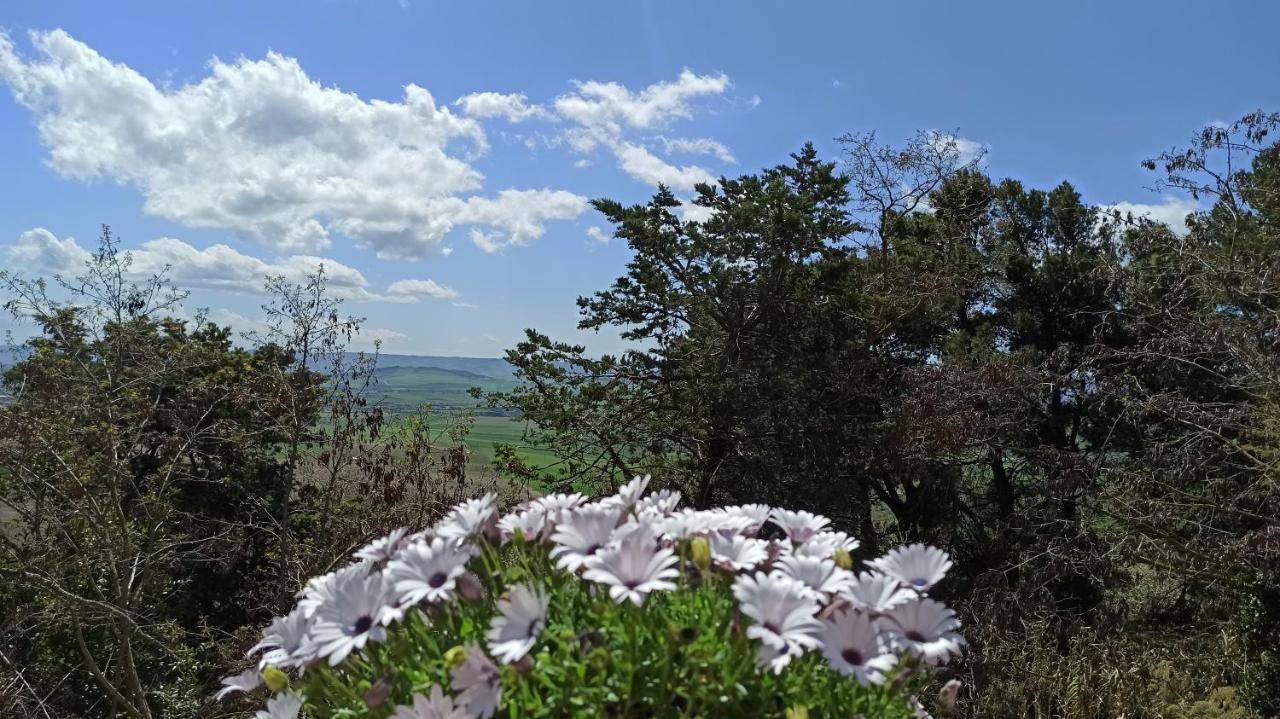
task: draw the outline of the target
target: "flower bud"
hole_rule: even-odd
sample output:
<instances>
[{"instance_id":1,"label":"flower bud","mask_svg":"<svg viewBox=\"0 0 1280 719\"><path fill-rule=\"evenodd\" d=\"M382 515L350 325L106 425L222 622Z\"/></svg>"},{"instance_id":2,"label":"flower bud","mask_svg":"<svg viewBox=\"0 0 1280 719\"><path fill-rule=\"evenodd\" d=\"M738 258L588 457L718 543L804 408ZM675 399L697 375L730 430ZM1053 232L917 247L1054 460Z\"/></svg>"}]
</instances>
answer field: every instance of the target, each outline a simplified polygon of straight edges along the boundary
<instances>
[{"instance_id":1,"label":"flower bud","mask_svg":"<svg viewBox=\"0 0 1280 719\"><path fill-rule=\"evenodd\" d=\"M281 692L288 688L290 681L288 675L277 667L269 666L262 671L261 676L264 684L273 692Z\"/></svg>"},{"instance_id":2,"label":"flower bud","mask_svg":"<svg viewBox=\"0 0 1280 719\"><path fill-rule=\"evenodd\" d=\"M527 655L509 665L518 673L522 675L527 675L532 672L534 665L533 657Z\"/></svg>"},{"instance_id":3,"label":"flower bud","mask_svg":"<svg viewBox=\"0 0 1280 719\"><path fill-rule=\"evenodd\" d=\"M711 551L708 539L702 536L698 536L691 539L690 546L691 557L694 564L699 570L706 572L710 568L711 562Z\"/></svg>"},{"instance_id":4,"label":"flower bud","mask_svg":"<svg viewBox=\"0 0 1280 719\"><path fill-rule=\"evenodd\" d=\"M807 707L803 705L796 705L785 710L785 719L809 719L809 713Z\"/></svg>"},{"instance_id":5,"label":"flower bud","mask_svg":"<svg viewBox=\"0 0 1280 719\"><path fill-rule=\"evenodd\" d=\"M483 585L476 574L467 571L456 579L456 587L459 595L465 600L469 602L479 602L485 597L485 591Z\"/></svg>"},{"instance_id":6,"label":"flower bud","mask_svg":"<svg viewBox=\"0 0 1280 719\"><path fill-rule=\"evenodd\" d=\"M443 658L446 665L450 668L455 668L461 665L465 662L467 653L465 647L459 645L451 648L444 653Z\"/></svg>"},{"instance_id":7,"label":"flower bud","mask_svg":"<svg viewBox=\"0 0 1280 719\"><path fill-rule=\"evenodd\" d=\"M851 570L853 566L853 561L852 557L848 551L842 548L840 548L835 550L832 558L836 566L845 570Z\"/></svg>"},{"instance_id":8,"label":"flower bud","mask_svg":"<svg viewBox=\"0 0 1280 719\"><path fill-rule=\"evenodd\" d=\"M951 679L943 685L938 694L937 703L937 707L941 713L948 714L952 713L955 709L962 683L957 679Z\"/></svg>"},{"instance_id":9,"label":"flower bud","mask_svg":"<svg viewBox=\"0 0 1280 719\"><path fill-rule=\"evenodd\" d=\"M378 709L385 705L391 693L391 685L383 679L379 677L363 695L362 699L368 709Z\"/></svg>"}]
</instances>

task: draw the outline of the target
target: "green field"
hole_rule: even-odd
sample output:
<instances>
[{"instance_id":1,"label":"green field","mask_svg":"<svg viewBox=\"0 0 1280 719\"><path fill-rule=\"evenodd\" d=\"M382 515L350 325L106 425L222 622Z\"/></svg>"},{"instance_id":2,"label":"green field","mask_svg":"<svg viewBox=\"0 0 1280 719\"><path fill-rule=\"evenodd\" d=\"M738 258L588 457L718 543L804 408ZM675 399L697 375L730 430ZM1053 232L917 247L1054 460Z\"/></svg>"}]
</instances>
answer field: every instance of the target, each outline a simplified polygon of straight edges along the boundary
<instances>
[{"instance_id":1,"label":"green field","mask_svg":"<svg viewBox=\"0 0 1280 719\"><path fill-rule=\"evenodd\" d=\"M541 448L531 445L524 437L529 424L511 416L495 416L468 394L471 387L479 387L485 391L500 391L512 389L517 384L508 367L499 361L462 358L441 358L449 361L450 367L426 366L380 366L377 371L377 383L369 393L370 400L396 413L415 412L426 405L433 416L443 419L445 413L471 410L476 412L472 429L464 441L472 454L470 463L472 471L488 471L495 456L495 444L503 443L518 446L520 457L533 467L546 467L554 461L553 455ZM427 360L431 358L399 358L390 361Z\"/></svg>"}]
</instances>

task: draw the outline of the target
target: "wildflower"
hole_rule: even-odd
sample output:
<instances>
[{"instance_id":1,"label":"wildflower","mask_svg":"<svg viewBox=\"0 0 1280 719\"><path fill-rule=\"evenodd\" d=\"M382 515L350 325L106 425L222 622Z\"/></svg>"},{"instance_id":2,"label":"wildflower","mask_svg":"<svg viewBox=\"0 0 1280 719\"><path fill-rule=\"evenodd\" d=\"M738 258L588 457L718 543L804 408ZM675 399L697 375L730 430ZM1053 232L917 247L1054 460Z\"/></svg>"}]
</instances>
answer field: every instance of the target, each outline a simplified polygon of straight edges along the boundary
<instances>
[{"instance_id":1,"label":"wildflower","mask_svg":"<svg viewBox=\"0 0 1280 719\"><path fill-rule=\"evenodd\" d=\"M779 674L792 658L820 645L817 635L823 624L814 617L819 608L805 584L780 573L767 574L758 571L754 576L740 575L733 584L733 596L738 600L742 613L754 621L747 631L747 637L761 640L760 660Z\"/></svg>"},{"instance_id":2,"label":"wildflower","mask_svg":"<svg viewBox=\"0 0 1280 719\"><path fill-rule=\"evenodd\" d=\"M742 517L749 520L741 532L748 536L754 536L759 533L772 514L772 508L764 504L746 504L726 507L722 510L725 514Z\"/></svg>"},{"instance_id":3,"label":"wildflower","mask_svg":"<svg viewBox=\"0 0 1280 719\"><path fill-rule=\"evenodd\" d=\"M851 552L857 549L860 544L858 540L851 538L846 532L838 532L824 531L816 534L806 542L794 548L794 553L799 555L812 556L824 558L833 558L837 551Z\"/></svg>"},{"instance_id":4,"label":"wildflower","mask_svg":"<svg viewBox=\"0 0 1280 719\"><path fill-rule=\"evenodd\" d=\"M665 516L674 511L681 500L681 492L669 489L664 489L639 500L636 505L636 513L639 514L646 511L650 511L660 516Z\"/></svg>"},{"instance_id":5,"label":"wildflower","mask_svg":"<svg viewBox=\"0 0 1280 719\"><path fill-rule=\"evenodd\" d=\"M934 547L921 544L914 544L893 549L884 556L869 563L886 574L919 591L927 590L943 578L952 565L952 561L946 553Z\"/></svg>"},{"instance_id":6,"label":"wildflower","mask_svg":"<svg viewBox=\"0 0 1280 719\"><path fill-rule=\"evenodd\" d=\"M375 539L354 553L354 558L374 562L386 561L406 545L405 538L408 531L404 528L398 528L391 531L388 535Z\"/></svg>"},{"instance_id":7,"label":"wildflower","mask_svg":"<svg viewBox=\"0 0 1280 719\"><path fill-rule=\"evenodd\" d=\"M852 574L835 566L834 560L810 556L790 554L779 558L778 567L784 574L802 582L811 590L815 599L822 601L828 599L840 591L852 578Z\"/></svg>"},{"instance_id":8,"label":"wildflower","mask_svg":"<svg viewBox=\"0 0 1280 719\"><path fill-rule=\"evenodd\" d=\"M878 613L886 612L904 603L916 599L915 595L909 590L903 589L897 579L877 572L862 572L845 585L841 593L856 607Z\"/></svg>"},{"instance_id":9,"label":"wildflower","mask_svg":"<svg viewBox=\"0 0 1280 719\"><path fill-rule=\"evenodd\" d=\"M407 548L386 566L386 575L393 584L400 606L408 606L422 601L437 602L446 600L452 596L457 578L465 572L467 562L471 556L470 552L456 544L440 539L436 539L429 543L419 543Z\"/></svg>"},{"instance_id":10,"label":"wildflower","mask_svg":"<svg viewBox=\"0 0 1280 719\"><path fill-rule=\"evenodd\" d=\"M530 507L507 514L499 520L498 525L502 541L510 541L515 535L517 531L528 541L535 541L547 530L550 524L548 520L547 512L543 507L537 506Z\"/></svg>"},{"instance_id":11,"label":"wildflower","mask_svg":"<svg viewBox=\"0 0 1280 719\"><path fill-rule=\"evenodd\" d=\"M617 508L599 505L589 505L570 512L552 534L551 539L555 545L551 552L551 557L556 559L556 565L569 572L575 572L592 556L609 542L618 522L619 512Z\"/></svg>"},{"instance_id":12,"label":"wildflower","mask_svg":"<svg viewBox=\"0 0 1280 719\"><path fill-rule=\"evenodd\" d=\"M886 651L878 633L876 625L865 612L854 610L848 610L837 614L824 622L822 637L823 653L832 669L845 676L854 676L861 685L882 683L885 673L896 664L896 657Z\"/></svg>"},{"instance_id":13,"label":"wildflower","mask_svg":"<svg viewBox=\"0 0 1280 719\"><path fill-rule=\"evenodd\" d=\"M768 543L763 540L737 535L726 537L718 533L713 533L709 538L712 559L718 565L736 571L751 569L767 560L768 556Z\"/></svg>"},{"instance_id":14,"label":"wildflower","mask_svg":"<svg viewBox=\"0 0 1280 719\"><path fill-rule=\"evenodd\" d=\"M831 524L828 518L806 511L795 511L779 509L774 509L771 516L772 521L782 529L794 544L803 544Z\"/></svg>"},{"instance_id":15,"label":"wildflower","mask_svg":"<svg viewBox=\"0 0 1280 719\"><path fill-rule=\"evenodd\" d=\"M497 601L498 614L492 619L487 635L490 651L503 663L511 663L524 657L532 648L545 625L549 599L547 595L526 585L517 585Z\"/></svg>"},{"instance_id":16,"label":"wildflower","mask_svg":"<svg viewBox=\"0 0 1280 719\"><path fill-rule=\"evenodd\" d=\"M650 475L637 475L619 489L616 494L601 501L618 507L625 512L636 505L650 481Z\"/></svg>"},{"instance_id":17,"label":"wildflower","mask_svg":"<svg viewBox=\"0 0 1280 719\"><path fill-rule=\"evenodd\" d=\"M651 523L657 533L673 541L678 541L709 532L717 520L713 513L685 508Z\"/></svg>"},{"instance_id":18,"label":"wildflower","mask_svg":"<svg viewBox=\"0 0 1280 719\"><path fill-rule=\"evenodd\" d=\"M267 650L259 660L259 669L270 666L281 667L299 666L309 660L310 656L304 649L313 621L302 608L296 608L284 617L275 617L264 631L261 640L246 653L250 655L262 650Z\"/></svg>"},{"instance_id":19,"label":"wildflower","mask_svg":"<svg viewBox=\"0 0 1280 719\"><path fill-rule=\"evenodd\" d=\"M500 676L498 668L478 646L467 645L464 662L450 670L451 687L460 693L459 697L466 705L467 713L480 719L489 719L497 711L501 698Z\"/></svg>"},{"instance_id":20,"label":"wildflower","mask_svg":"<svg viewBox=\"0 0 1280 719\"><path fill-rule=\"evenodd\" d=\"M698 536L693 538L689 544L690 557L694 565L700 570L705 572L710 568L712 560L712 555L709 540L705 537Z\"/></svg>"},{"instance_id":21,"label":"wildflower","mask_svg":"<svg viewBox=\"0 0 1280 719\"><path fill-rule=\"evenodd\" d=\"M354 564L332 572L311 579L300 593L300 597L297 606L307 617L312 617L319 606L331 600L333 587L349 576L363 576L369 574L370 564L361 562Z\"/></svg>"},{"instance_id":22,"label":"wildflower","mask_svg":"<svg viewBox=\"0 0 1280 719\"><path fill-rule=\"evenodd\" d=\"M339 664L354 650L362 649L368 641L383 641L386 635L383 625L395 615L395 594L393 585L380 574L362 576L346 575L333 583L331 598L316 609L315 623L308 641L312 652L316 658L327 658L331 667Z\"/></svg>"},{"instance_id":23,"label":"wildflower","mask_svg":"<svg viewBox=\"0 0 1280 719\"><path fill-rule=\"evenodd\" d=\"M238 674L223 678L220 682L223 686L214 696L214 700L218 701L230 694L237 692L247 692L257 688L261 683L261 678L257 669L251 668Z\"/></svg>"},{"instance_id":24,"label":"wildflower","mask_svg":"<svg viewBox=\"0 0 1280 719\"><path fill-rule=\"evenodd\" d=\"M899 646L922 658L929 665L944 663L952 656L960 653L966 641L957 633L960 625L953 611L941 603L931 599L925 598L899 605L886 614L882 625L890 639Z\"/></svg>"},{"instance_id":25,"label":"wildflower","mask_svg":"<svg viewBox=\"0 0 1280 719\"><path fill-rule=\"evenodd\" d=\"M671 549L658 547L655 536L647 526L641 526L616 544L604 548L585 560L584 579L608 585L611 598L617 603L627 599L637 606L642 605L647 594L654 591L677 589L671 580L678 576L676 555Z\"/></svg>"},{"instance_id":26,"label":"wildflower","mask_svg":"<svg viewBox=\"0 0 1280 719\"><path fill-rule=\"evenodd\" d=\"M419 693L413 696L413 707L399 706L389 719L469 719L464 707L456 705L453 699L443 693L439 685L435 683L432 687L429 697Z\"/></svg>"},{"instance_id":27,"label":"wildflower","mask_svg":"<svg viewBox=\"0 0 1280 719\"><path fill-rule=\"evenodd\" d=\"M269 699L265 710L256 711L253 719L296 719L302 705L299 699L289 694L280 693Z\"/></svg>"},{"instance_id":28,"label":"wildflower","mask_svg":"<svg viewBox=\"0 0 1280 719\"><path fill-rule=\"evenodd\" d=\"M491 492L478 499L470 499L456 505L434 529L435 536L457 542L463 542L484 531L492 523L496 522L496 495Z\"/></svg>"},{"instance_id":29,"label":"wildflower","mask_svg":"<svg viewBox=\"0 0 1280 719\"><path fill-rule=\"evenodd\" d=\"M580 493L552 493L539 498L532 503L533 507L540 509L555 521L564 513L587 503L587 497Z\"/></svg>"}]
</instances>

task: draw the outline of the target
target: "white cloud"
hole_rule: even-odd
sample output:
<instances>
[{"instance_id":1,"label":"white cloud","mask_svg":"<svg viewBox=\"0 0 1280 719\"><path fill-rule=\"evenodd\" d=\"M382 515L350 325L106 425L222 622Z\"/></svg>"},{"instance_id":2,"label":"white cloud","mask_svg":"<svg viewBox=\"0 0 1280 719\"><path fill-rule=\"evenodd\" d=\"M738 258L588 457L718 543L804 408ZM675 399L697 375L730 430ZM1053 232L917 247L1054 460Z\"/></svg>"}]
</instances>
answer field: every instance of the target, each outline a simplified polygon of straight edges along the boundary
<instances>
[{"instance_id":1,"label":"white cloud","mask_svg":"<svg viewBox=\"0 0 1280 719\"><path fill-rule=\"evenodd\" d=\"M503 190L496 199L482 198L469 198L459 215L470 223L498 228L502 232L495 232L473 229L470 234L473 242L485 252L494 253L506 247L522 245L543 235L546 230L540 219L553 217L561 219L569 219L582 213L586 207L586 198L561 190Z\"/></svg>"},{"instance_id":2,"label":"white cloud","mask_svg":"<svg viewBox=\"0 0 1280 719\"><path fill-rule=\"evenodd\" d=\"M376 342L386 344L399 342L410 339L408 335L397 331L385 328L362 328L359 332L359 337L365 342L360 342L361 345L371 345Z\"/></svg>"},{"instance_id":3,"label":"white cloud","mask_svg":"<svg viewBox=\"0 0 1280 719\"><path fill-rule=\"evenodd\" d=\"M985 156L988 150L985 146L974 140L937 130L929 130L928 133L933 144L939 151L954 151L960 164L967 164Z\"/></svg>"},{"instance_id":4,"label":"white cloud","mask_svg":"<svg viewBox=\"0 0 1280 719\"><path fill-rule=\"evenodd\" d=\"M1185 221L1186 216L1202 209L1198 203L1192 199L1166 196L1160 204L1151 204L1124 202L1101 206L1105 210L1114 210L1120 212L1121 216L1131 214L1136 217L1146 217L1154 221L1166 224L1175 234L1184 235L1188 231Z\"/></svg>"},{"instance_id":5,"label":"white cloud","mask_svg":"<svg viewBox=\"0 0 1280 719\"><path fill-rule=\"evenodd\" d=\"M185 289L208 289L261 295L266 277L282 276L291 283L303 283L318 267L323 266L329 291L334 297L356 301L411 303L424 297L457 298L457 292L428 280L403 280L392 283L384 295L371 291L367 280L359 270L332 259L306 255L292 255L268 262L219 243L200 250L183 241L170 238L161 238L143 243L140 247L128 250L131 277L144 277L164 273L179 287ZM61 240L44 228L35 228L21 234L16 243L4 248L8 266L39 272L71 274L80 270L91 254L70 237Z\"/></svg>"},{"instance_id":6,"label":"white cloud","mask_svg":"<svg viewBox=\"0 0 1280 719\"><path fill-rule=\"evenodd\" d=\"M619 167L635 178L653 185L662 184L681 190L691 190L697 183L713 183L716 179L710 172L701 167L694 165L679 167L664 162L645 147L629 143L621 143L615 150Z\"/></svg>"},{"instance_id":7,"label":"white cloud","mask_svg":"<svg viewBox=\"0 0 1280 719\"><path fill-rule=\"evenodd\" d=\"M693 100L702 97L723 95L730 87L730 79L724 74L698 75L686 69L673 81L655 83L636 93L616 82L579 82L576 92L558 96L552 104L556 114L573 125L559 136L574 153L588 154L603 146L615 155L619 168L637 180L650 184L664 183L678 189L690 190L695 183L715 180L711 172L698 166L679 167L668 164L632 136L635 131L660 129L679 119L691 119L694 113ZM722 160L733 156L725 145L709 139L658 139L670 149L679 147L681 152L708 151Z\"/></svg>"},{"instance_id":8,"label":"white cloud","mask_svg":"<svg viewBox=\"0 0 1280 719\"><path fill-rule=\"evenodd\" d=\"M676 153L712 155L723 162L733 164L737 162L727 146L711 138L680 138L670 139L659 136L658 140L663 143L666 154L670 155Z\"/></svg>"},{"instance_id":9,"label":"white cloud","mask_svg":"<svg viewBox=\"0 0 1280 719\"><path fill-rule=\"evenodd\" d=\"M585 231L588 237L594 242L600 244L607 244L611 241L612 237L599 227L597 226L590 226Z\"/></svg>"},{"instance_id":10,"label":"white cloud","mask_svg":"<svg viewBox=\"0 0 1280 719\"><path fill-rule=\"evenodd\" d=\"M475 118L484 119L500 117L512 122L517 123L536 118L551 118L552 116L542 107L528 104L527 96L523 94L508 94L493 92L479 92L466 95L458 99L454 104L462 109L465 115Z\"/></svg>"},{"instance_id":11,"label":"white cloud","mask_svg":"<svg viewBox=\"0 0 1280 719\"><path fill-rule=\"evenodd\" d=\"M406 279L393 282L387 288L387 295L415 298L426 297L441 299L455 299L459 296L457 291L451 288L440 285L433 280Z\"/></svg>"},{"instance_id":12,"label":"white cloud","mask_svg":"<svg viewBox=\"0 0 1280 719\"><path fill-rule=\"evenodd\" d=\"M113 63L61 30L31 34L40 59L22 59L8 36L0 31L0 77L9 85L17 101L32 111L52 166L62 176L79 179L105 178L137 187L144 196L144 211L191 226L232 229L243 237L286 253L313 252L329 245L331 232L341 232L382 257L415 259L427 256L456 225L475 225L497 246L520 244L541 234L543 221L576 218L586 202L563 199L551 206L528 200L519 189L479 198L484 178L466 159L487 151L485 133L477 121L437 105L429 91L410 83L399 102L366 99L314 81L294 59L270 52L262 60L211 61L207 77L175 89L162 88L124 64ZM640 103L678 112L666 92Z\"/></svg>"},{"instance_id":13,"label":"white cloud","mask_svg":"<svg viewBox=\"0 0 1280 719\"><path fill-rule=\"evenodd\" d=\"M467 309L472 309L470 310L478 309L478 305L472 303L462 302L455 302L457 301L451 303L451 305L458 308Z\"/></svg>"}]
</instances>

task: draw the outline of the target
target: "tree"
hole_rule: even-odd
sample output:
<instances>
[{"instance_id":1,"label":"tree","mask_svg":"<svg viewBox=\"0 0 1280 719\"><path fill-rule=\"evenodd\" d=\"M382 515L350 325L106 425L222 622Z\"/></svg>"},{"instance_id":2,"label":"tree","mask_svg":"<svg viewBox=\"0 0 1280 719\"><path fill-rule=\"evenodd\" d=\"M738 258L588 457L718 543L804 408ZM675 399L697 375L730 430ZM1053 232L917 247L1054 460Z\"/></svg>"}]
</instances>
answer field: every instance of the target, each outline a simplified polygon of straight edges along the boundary
<instances>
[{"instance_id":1,"label":"tree","mask_svg":"<svg viewBox=\"0 0 1280 719\"><path fill-rule=\"evenodd\" d=\"M128 256L106 229L99 249L76 279L56 278L66 302L54 299L43 281L28 281L4 272L0 278L11 295L7 309L38 324L42 333L28 343L28 355L4 374L14 399L0 414L0 500L11 517L0 537L6 583L6 635L23 653L7 660L29 668L27 679L38 679L60 712L141 717L192 713L202 700L215 640L257 617L251 597L253 581L267 573L273 545L267 528L277 525L289 492L288 467L275 455L281 416L292 408L284 402L290 357L272 345L249 352L232 346L230 331L197 319L192 324L170 318L184 296L159 276L132 282Z\"/></svg>"}]
</instances>

